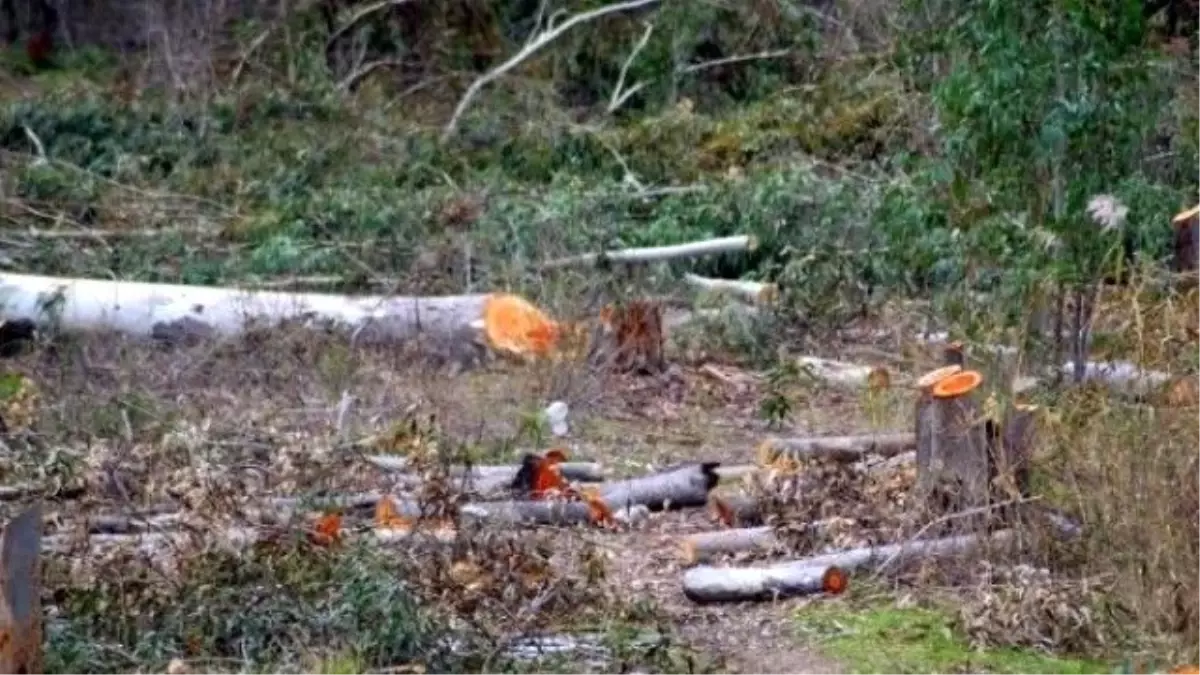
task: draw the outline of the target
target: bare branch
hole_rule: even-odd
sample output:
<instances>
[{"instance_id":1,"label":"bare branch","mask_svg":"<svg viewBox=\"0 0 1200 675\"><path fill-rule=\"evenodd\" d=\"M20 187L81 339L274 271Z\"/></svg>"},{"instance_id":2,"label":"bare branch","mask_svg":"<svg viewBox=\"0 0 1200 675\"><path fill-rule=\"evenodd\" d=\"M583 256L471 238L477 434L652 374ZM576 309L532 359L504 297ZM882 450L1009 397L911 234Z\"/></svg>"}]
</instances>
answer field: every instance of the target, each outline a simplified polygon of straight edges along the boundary
<instances>
[{"instance_id":1,"label":"bare branch","mask_svg":"<svg viewBox=\"0 0 1200 675\"><path fill-rule=\"evenodd\" d=\"M721 66L757 60L765 60L783 58L793 53L788 49L780 49L742 55L737 55L681 66L676 69L676 74L690 74Z\"/></svg>"},{"instance_id":2,"label":"bare branch","mask_svg":"<svg viewBox=\"0 0 1200 675\"><path fill-rule=\"evenodd\" d=\"M645 82L639 82L626 90L624 85L630 67L640 52L648 43L654 29L654 23L647 22L643 33L631 52L622 65L616 85L612 93L607 111L610 115L623 105L628 99L639 91L645 86Z\"/></svg>"},{"instance_id":3,"label":"bare branch","mask_svg":"<svg viewBox=\"0 0 1200 675\"><path fill-rule=\"evenodd\" d=\"M519 51L505 62L476 79L467 89L443 130L441 141L446 142L456 131L463 113L482 88L506 74L532 55L573 27L613 13L635 9L656 3L659 0L628 0L628 1L605 6L585 12L578 13L556 24L552 16L545 29L539 32Z\"/></svg>"}]
</instances>

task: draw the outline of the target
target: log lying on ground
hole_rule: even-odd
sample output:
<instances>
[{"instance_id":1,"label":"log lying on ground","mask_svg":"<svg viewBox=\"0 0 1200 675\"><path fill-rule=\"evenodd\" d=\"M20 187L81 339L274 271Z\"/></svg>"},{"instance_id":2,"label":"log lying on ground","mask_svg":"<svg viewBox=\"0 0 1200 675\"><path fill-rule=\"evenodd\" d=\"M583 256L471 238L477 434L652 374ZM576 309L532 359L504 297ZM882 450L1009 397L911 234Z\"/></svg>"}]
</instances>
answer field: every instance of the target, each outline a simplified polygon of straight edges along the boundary
<instances>
[{"instance_id":1,"label":"log lying on ground","mask_svg":"<svg viewBox=\"0 0 1200 675\"><path fill-rule=\"evenodd\" d=\"M457 477L468 476L473 479L480 478L490 481L498 476L511 482L520 469L520 465L479 465L467 467L451 467L450 475ZM581 482L602 482L605 478L603 465L596 462L576 462L561 462L557 465L564 479ZM368 462L383 470L403 472L412 469L411 465L405 457L382 455L373 455L366 458Z\"/></svg>"},{"instance_id":2,"label":"log lying on ground","mask_svg":"<svg viewBox=\"0 0 1200 675\"><path fill-rule=\"evenodd\" d=\"M853 549L762 567L717 567L705 565L693 568L683 575L683 589L686 597L698 603L762 600L821 592L825 590L828 571L834 568L848 574L863 568L947 557L971 551L982 543L1001 544L1012 539L1012 530L1004 530L985 537L966 535L930 540L919 540L901 544Z\"/></svg>"},{"instance_id":3,"label":"log lying on ground","mask_svg":"<svg viewBox=\"0 0 1200 675\"><path fill-rule=\"evenodd\" d=\"M687 565L693 565L704 561L718 554L748 552L757 550L766 551L778 550L784 545L774 533L774 528L769 526L758 526L699 533L683 537L680 541L680 551L683 562ZM836 519L814 521L807 526L812 532L820 532L828 528Z\"/></svg>"},{"instance_id":4,"label":"log lying on ground","mask_svg":"<svg viewBox=\"0 0 1200 675\"><path fill-rule=\"evenodd\" d=\"M647 263L733 252L752 251L758 244L753 237L745 235L734 236L668 246L623 249L604 252L603 256L609 261L619 263ZM589 253L543 262L539 268L545 270L576 266L595 265L601 254Z\"/></svg>"},{"instance_id":5,"label":"log lying on ground","mask_svg":"<svg viewBox=\"0 0 1200 675\"><path fill-rule=\"evenodd\" d=\"M467 518L495 523L553 525L578 525L592 522L594 517L591 507L584 502L546 501L513 501L483 502L464 505L461 509L461 514Z\"/></svg>"},{"instance_id":6,"label":"log lying on ground","mask_svg":"<svg viewBox=\"0 0 1200 675\"><path fill-rule=\"evenodd\" d=\"M872 454L890 457L916 448L916 434L909 432L896 432L892 433L846 436L778 438L767 438L760 447L760 460L770 461L771 457L785 456L799 458L823 457L845 462L859 461Z\"/></svg>"},{"instance_id":7,"label":"log lying on ground","mask_svg":"<svg viewBox=\"0 0 1200 675\"><path fill-rule=\"evenodd\" d=\"M774 303L780 293L776 284L752 281L711 278L688 273L683 276L685 283L703 292L715 295L726 295L751 304L766 305Z\"/></svg>"},{"instance_id":8,"label":"log lying on ground","mask_svg":"<svg viewBox=\"0 0 1200 675\"><path fill-rule=\"evenodd\" d=\"M0 673L43 673L43 619L41 603L41 558L43 525L41 504L37 503L6 524L0 537L0 638Z\"/></svg>"},{"instance_id":9,"label":"log lying on ground","mask_svg":"<svg viewBox=\"0 0 1200 675\"><path fill-rule=\"evenodd\" d=\"M599 496L613 511L640 504L654 510L703 506L707 504L709 493L720 479L715 470L720 465L715 462L683 465L660 473L604 484L599 487Z\"/></svg>"},{"instance_id":10,"label":"log lying on ground","mask_svg":"<svg viewBox=\"0 0 1200 675\"><path fill-rule=\"evenodd\" d=\"M171 340L238 335L255 323L273 325L286 321L330 322L354 334L360 342L403 342L424 334L440 341L459 341L476 335L470 324L481 319L489 294L421 298L370 296L355 297L328 294L251 291L229 288L54 277L0 273L0 297L4 297L4 314L11 319L29 319L42 326L54 322L68 331L114 330L120 333ZM47 299L53 300L54 311L46 312Z\"/></svg>"},{"instance_id":11,"label":"log lying on ground","mask_svg":"<svg viewBox=\"0 0 1200 675\"><path fill-rule=\"evenodd\" d=\"M740 527L758 525L762 523L762 518L758 502L755 498L747 495L724 496L715 494L710 496L709 507L709 514L717 521L728 527Z\"/></svg>"},{"instance_id":12,"label":"log lying on ground","mask_svg":"<svg viewBox=\"0 0 1200 675\"><path fill-rule=\"evenodd\" d=\"M886 368L841 362L812 356L802 356L797 358L797 364L814 377L834 386L856 389L882 390L891 386L891 376Z\"/></svg>"}]
</instances>

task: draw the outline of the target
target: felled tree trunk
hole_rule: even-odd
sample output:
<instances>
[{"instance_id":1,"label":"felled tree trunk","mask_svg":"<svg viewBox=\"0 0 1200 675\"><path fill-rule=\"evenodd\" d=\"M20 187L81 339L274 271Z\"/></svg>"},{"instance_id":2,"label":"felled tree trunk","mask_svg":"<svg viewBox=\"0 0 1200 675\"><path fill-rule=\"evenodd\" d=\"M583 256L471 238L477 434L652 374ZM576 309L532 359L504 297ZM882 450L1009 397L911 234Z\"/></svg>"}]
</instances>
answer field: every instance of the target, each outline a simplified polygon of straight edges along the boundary
<instances>
[{"instance_id":1,"label":"felled tree trunk","mask_svg":"<svg viewBox=\"0 0 1200 675\"><path fill-rule=\"evenodd\" d=\"M717 521L728 527L741 527L761 524L762 520L761 510L757 499L744 495L729 496L711 495L709 503L709 512Z\"/></svg>"},{"instance_id":2,"label":"felled tree trunk","mask_svg":"<svg viewBox=\"0 0 1200 675\"><path fill-rule=\"evenodd\" d=\"M504 501L500 502L482 502L465 505L461 508L461 514L466 518L496 523L560 525L573 525L591 523L594 517L591 507L583 502L547 501Z\"/></svg>"},{"instance_id":3,"label":"felled tree trunk","mask_svg":"<svg viewBox=\"0 0 1200 675\"><path fill-rule=\"evenodd\" d=\"M760 463L767 464L780 455L797 458L822 457L844 462L853 462L863 460L867 454L876 454L889 457L914 449L917 440L914 434L906 432L843 436L788 438L769 438L759 446Z\"/></svg>"},{"instance_id":4,"label":"felled tree trunk","mask_svg":"<svg viewBox=\"0 0 1200 675\"><path fill-rule=\"evenodd\" d=\"M682 466L659 473L601 485L599 495L611 509L616 510L639 504L654 510L703 506L708 502L709 493L719 480L715 470L719 463L707 462Z\"/></svg>"},{"instance_id":5,"label":"felled tree trunk","mask_svg":"<svg viewBox=\"0 0 1200 675\"><path fill-rule=\"evenodd\" d=\"M982 381L982 376L976 371L963 371L938 380L931 390L928 457L924 465L918 464L918 496L934 511L959 511L985 505L989 499L989 477L990 453L987 426L972 395Z\"/></svg>"},{"instance_id":6,"label":"felled tree trunk","mask_svg":"<svg viewBox=\"0 0 1200 675\"><path fill-rule=\"evenodd\" d=\"M9 522L0 538L0 673L43 673L40 551L43 527L41 505L36 504Z\"/></svg>"},{"instance_id":7,"label":"felled tree trunk","mask_svg":"<svg viewBox=\"0 0 1200 675\"><path fill-rule=\"evenodd\" d=\"M717 554L757 550L770 551L780 547L780 542L774 533L774 528L767 526L761 527L741 528L700 533L684 537L680 542L680 553L685 564L694 565Z\"/></svg>"},{"instance_id":8,"label":"felled tree trunk","mask_svg":"<svg viewBox=\"0 0 1200 675\"><path fill-rule=\"evenodd\" d=\"M947 557L970 551L984 542L1003 543L1011 539L1012 531L1004 530L985 538L978 535L966 535L930 540L917 540L901 544L853 549L815 556L785 563L759 567L717 567L706 565L690 569L683 576L683 589L686 597L698 603L763 600L828 591L829 570L837 570L842 573L841 584L845 587L845 576L859 569Z\"/></svg>"}]
</instances>

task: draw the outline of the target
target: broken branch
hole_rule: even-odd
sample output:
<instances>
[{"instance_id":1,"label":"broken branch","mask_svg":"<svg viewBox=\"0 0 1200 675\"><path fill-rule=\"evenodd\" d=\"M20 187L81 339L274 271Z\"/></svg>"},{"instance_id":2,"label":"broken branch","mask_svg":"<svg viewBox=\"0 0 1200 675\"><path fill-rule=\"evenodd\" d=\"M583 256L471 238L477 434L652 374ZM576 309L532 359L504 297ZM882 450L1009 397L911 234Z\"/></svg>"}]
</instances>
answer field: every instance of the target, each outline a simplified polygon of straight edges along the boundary
<instances>
[{"instance_id":1,"label":"broken branch","mask_svg":"<svg viewBox=\"0 0 1200 675\"><path fill-rule=\"evenodd\" d=\"M590 253L548 261L541 264L539 269L546 270L567 267L593 265L603 256L607 261L623 263L645 263L733 252L752 251L758 245L753 236L740 235L668 246L623 249L598 253Z\"/></svg>"}]
</instances>

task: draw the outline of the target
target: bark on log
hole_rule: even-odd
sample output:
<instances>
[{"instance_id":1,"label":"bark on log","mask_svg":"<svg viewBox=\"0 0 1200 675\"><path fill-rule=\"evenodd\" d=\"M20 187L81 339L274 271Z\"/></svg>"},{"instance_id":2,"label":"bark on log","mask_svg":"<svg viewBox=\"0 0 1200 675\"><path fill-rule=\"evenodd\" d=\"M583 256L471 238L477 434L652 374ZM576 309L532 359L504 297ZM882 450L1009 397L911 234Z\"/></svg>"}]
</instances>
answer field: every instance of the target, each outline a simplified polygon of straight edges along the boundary
<instances>
[{"instance_id":1,"label":"bark on log","mask_svg":"<svg viewBox=\"0 0 1200 675\"><path fill-rule=\"evenodd\" d=\"M757 246L754 237L743 235L734 236L668 246L622 249L603 253L604 258L613 263L646 263L732 252L751 251ZM544 262L539 266L543 271L565 267L595 265L602 254L588 253Z\"/></svg>"},{"instance_id":2,"label":"bark on log","mask_svg":"<svg viewBox=\"0 0 1200 675\"><path fill-rule=\"evenodd\" d=\"M857 389L865 388L875 391L889 388L891 384L891 376L886 368L847 363L809 356L802 356L797 358L798 365L814 377L835 386Z\"/></svg>"},{"instance_id":3,"label":"bark on log","mask_svg":"<svg viewBox=\"0 0 1200 675\"><path fill-rule=\"evenodd\" d=\"M520 465L477 465L468 467L451 467L450 472L451 476L460 477L466 475L474 479L478 478L490 481L498 477L511 483L520 469ZM600 482L605 480L604 466L596 462L577 462L563 462L557 465L563 477L569 480L581 482ZM404 472L412 468L406 457L383 455L373 455L366 458L368 462L383 470Z\"/></svg>"},{"instance_id":4,"label":"bark on log","mask_svg":"<svg viewBox=\"0 0 1200 675\"><path fill-rule=\"evenodd\" d=\"M710 558L715 554L758 550L769 551L776 550L781 544L770 525L699 533L682 538L680 542L680 554L685 565L693 565Z\"/></svg>"},{"instance_id":5,"label":"bark on log","mask_svg":"<svg viewBox=\"0 0 1200 675\"><path fill-rule=\"evenodd\" d=\"M683 508L707 505L709 493L720 479L715 471L718 466L716 462L683 465L660 473L600 485L599 495L613 511L640 504L656 511L668 508Z\"/></svg>"},{"instance_id":6,"label":"bark on log","mask_svg":"<svg viewBox=\"0 0 1200 675\"><path fill-rule=\"evenodd\" d=\"M43 526L41 506L39 502L16 517L5 526L0 542L0 673L43 673L43 667L40 553Z\"/></svg>"},{"instance_id":7,"label":"bark on log","mask_svg":"<svg viewBox=\"0 0 1200 675\"><path fill-rule=\"evenodd\" d=\"M727 496L713 495L710 497L709 510L710 515L717 521L728 527L744 527L762 524L762 517L758 501L752 497L744 495Z\"/></svg>"},{"instance_id":8,"label":"bark on log","mask_svg":"<svg viewBox=\"0 0 1200 675\"><path fill-rule=\"evenodd\" d=\"M54 277L0 273L0 307L8 318L30 320L41 326L55 323L70 331L114 330L126 334L174 341L240 334L256 322L272 326L284 321L329 322L353 334L358 342L403 342L425 335L439 342L462 342L479 339L477 325L482 316L488 294L421 298L370 296L354 297L328 294L251 291L229 288Z\"/></svg>"},{"instance_id":9,"label":"bark on log","mask_svg":"<svg viewBox=\"0 0 1200 675\"><path fill-rule=\"evenodd\" d=\"M845 462L859 461L869 454L878 454L887 458L916 448L916 434L908 432L893 432L895 433L846 436L783 438L768 438L760 448L760 455L784 455L797 458L808 457L823 457Z\"/></svg>"},{"instance_id":10,"label":"bark on log","mask_svg":"<svg viewBox=\"0 0 1200 675\"><path fill-rule=\"evenodd\" d=\"M711 278L688 273L683 278L685 283L701 291L715 295L726 295L754 305L767 305L772 303L778 298L779 290L776 284L742 280Z\"/></svg>"},{"instance_id":11,"label":"bark on log","mask_svg":"<svg viewBox=\"0 0 1200 675\"><path fill-rule=\"evenodd\" d=\"M885 546L853 549L762 567L717 567L706 565L690 569L683 575L683 589L686 597L697 603L763 600L816 593L825 589L822 580L829 569L836 568L848 574L860 569L888 564L952 556L970 551L985 541L989 543L1003 543L1012 538L1012 530L1005 530L986 537L964 535L932 540L921 540Z\"/></svg>"},{"instance_id":12,"label":"bark on log","mask_svg":"<svg viewBox=\"0 0 1200 675\"><path fill-rule=\"evenodd\" d=\"M581 502L547 501L504 501L502 502L484 502L464 505L461 509L461 514L467 518L495 523L557 525L573 525L591 523L592 513L588 504Z\"/></svg>"}]
</instances>

